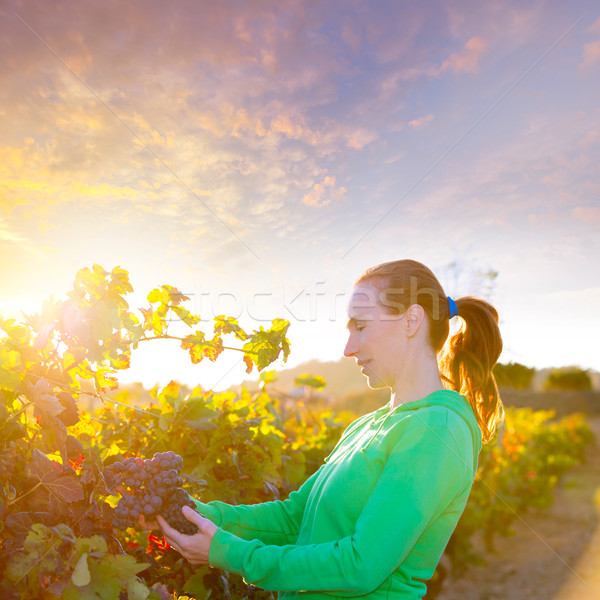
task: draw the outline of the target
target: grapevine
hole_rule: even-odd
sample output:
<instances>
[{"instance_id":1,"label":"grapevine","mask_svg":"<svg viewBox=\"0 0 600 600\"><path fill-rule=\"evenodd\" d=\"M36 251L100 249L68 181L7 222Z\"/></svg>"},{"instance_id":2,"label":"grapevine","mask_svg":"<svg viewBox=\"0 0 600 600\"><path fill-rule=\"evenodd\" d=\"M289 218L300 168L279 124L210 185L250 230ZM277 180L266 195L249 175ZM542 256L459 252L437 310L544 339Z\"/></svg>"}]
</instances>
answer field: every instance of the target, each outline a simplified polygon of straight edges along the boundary
<instances>
[{"instance_id":1,"label":"grapevine","mask_svg":"<svg viewBox=\"0 0 600 600\"><path fill-rule=\"evenodd\" d=\"M271 389L272 376L262 370L278 358L289 356L288 321L274 319L271 328L246 333L233 317L215 316L212 335L195 328L201 319L184 308L185 296L172 286L163 285L147 294L149 306L141 309L141 318L129 309L125 296L133 291L126 271L118 267L109 272L96 265L79 271L67 299L47 301L39 314L25 316L21 321L0 319L0 459L0 597L4 600L97 598L162 600L184 594L194 599L215 598L273 600L273 593L247 586L240 576L214 569L192 567L157 534L135 527L142 515L153 521L158 514L180 532L195 534L196 526L183 517L182 506L197 507L183 486L184 480L191 496L234 504L251 504L284 498L317 469L355 415L332 415L326 406L316 411ZM473 492L460 523L447 549L454 565L470 559L470 538L482 530L487 540L506 532L518 514L529 508L546 508L561 475L582 459L591 440L590 430L581 415L555 422L549 413L508 412L505 435L484 448ZM118 371L129 368L131 353L141 344L156 339L176 340L194 364L216 360L225 351L241 352L248 370L262 371L260 392L215 392L198 388L187 390L175 382L136 396L130 389L118 389ZM175 320L195 330L179 337L169 334L168 325ZM101 407L93 411L81 408L82 394L102 400ZM301 384L322 388L322 379L307 376ZM238 348L223 343L228 334L240 343ZM157 451L152 458L141 458L150 448Z\"/></svg>"}]
</instances>

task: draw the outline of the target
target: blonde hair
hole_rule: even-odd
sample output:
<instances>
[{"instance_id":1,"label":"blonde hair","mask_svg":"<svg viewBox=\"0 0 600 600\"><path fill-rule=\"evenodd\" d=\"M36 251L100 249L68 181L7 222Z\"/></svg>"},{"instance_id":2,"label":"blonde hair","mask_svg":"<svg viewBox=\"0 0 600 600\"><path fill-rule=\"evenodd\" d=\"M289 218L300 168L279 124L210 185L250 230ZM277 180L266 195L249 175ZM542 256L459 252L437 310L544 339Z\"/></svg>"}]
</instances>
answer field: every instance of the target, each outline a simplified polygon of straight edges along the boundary
<instances>
[{"instance_id":1,"label":"blonde hair","mask_svg":"<svg viewBox=\"0 0 600 600\"><path fill-rule=\"evenodd\" d=\"M469 296L455 299L460 323L458 331L449 339L449 306L447 297L441 285L431 270L421 263L408 259L384 263L367 269L355 283L373 282L380 291L380 302L389 313L403 313L411 304L419 304L425 311L429 325L429 344L437 355L441 377L449 387L466 397L473 409L482 432L483 443L487 443L493 436L504 415L503 407L492 371L502 351L502 340L498 324L498 314L495 308L485 300Z\"/></svg>"}]
</instances>

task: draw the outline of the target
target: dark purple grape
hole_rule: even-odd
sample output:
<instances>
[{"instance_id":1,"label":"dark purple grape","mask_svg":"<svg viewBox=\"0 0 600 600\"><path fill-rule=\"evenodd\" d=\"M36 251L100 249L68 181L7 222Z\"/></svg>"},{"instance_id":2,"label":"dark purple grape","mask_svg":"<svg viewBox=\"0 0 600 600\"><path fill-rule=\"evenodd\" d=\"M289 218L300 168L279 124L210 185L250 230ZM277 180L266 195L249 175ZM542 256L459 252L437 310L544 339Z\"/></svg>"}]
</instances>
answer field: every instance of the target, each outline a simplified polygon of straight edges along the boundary
<instances>
[{"instance_id":1,"label":"dark purple grape","mask_svg":"<svg viewBox=\"0 0 600 600\"><path fill-rule=\"evenodd\" d=\"M114 526L120 529L125 529L130 526L135 526L141 513L149 517L160 512L175 529L190 535L197 533L197 527L185 519L181 510L183 505L187 505L196 510L196 506L186 491L181 488L185 480L178 474L183 465L183 458L172 451L155 454L152 459L146 459L129 457L120 463L124 478L124 484L130 488L129 493L124 494L115 509ZM119 470L118 462L109 468Z\"/></svg>"}]
</instances>

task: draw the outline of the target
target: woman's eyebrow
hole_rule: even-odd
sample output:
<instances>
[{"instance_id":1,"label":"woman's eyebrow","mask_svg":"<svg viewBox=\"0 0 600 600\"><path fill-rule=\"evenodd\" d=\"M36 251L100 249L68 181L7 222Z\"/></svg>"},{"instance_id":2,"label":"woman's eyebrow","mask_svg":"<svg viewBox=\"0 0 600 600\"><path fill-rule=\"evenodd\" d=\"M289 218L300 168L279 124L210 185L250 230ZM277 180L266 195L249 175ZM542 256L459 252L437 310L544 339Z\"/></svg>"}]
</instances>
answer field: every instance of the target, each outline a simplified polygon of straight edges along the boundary
<instances>
[{"instance_id":1,"label":"woman's eyebrow","mask_svg":"<svg viewBox=\"0 0 600 600\"><path fill-rule=\"evenodd\" d=\"M356 327L359 323L364 322L362 323L369 321L370 319L366 316L361 316L357 317L352 317L348 319L346 327L348 329L350 329L350 327Z\"/></svg>"}]
</instances>

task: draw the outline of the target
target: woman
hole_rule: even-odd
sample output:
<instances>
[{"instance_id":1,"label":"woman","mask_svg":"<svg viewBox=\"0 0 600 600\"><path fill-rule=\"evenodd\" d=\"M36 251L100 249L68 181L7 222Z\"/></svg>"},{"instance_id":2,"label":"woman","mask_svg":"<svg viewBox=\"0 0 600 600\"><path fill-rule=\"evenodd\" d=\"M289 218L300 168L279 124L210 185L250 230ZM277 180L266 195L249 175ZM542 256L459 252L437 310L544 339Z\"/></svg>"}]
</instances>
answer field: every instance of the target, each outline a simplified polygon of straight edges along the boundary
<instances>
[{"instance_id":1,"label":"woman","mask_svg":"<svg viewBox=\"0 0 600 600\"><path fill-rule=\"evenodd\" d=\"M320 469L286 500L233 507L222 502L196 503L204 517L185 507L185 516L200 527L196 536L181 535L158 517L167 541L193 564L208 564L243 575L245 581L267 590L279 590L281 598L316 599L359 596L371 599L420 600L465 506L475 474L481 445L490 439L502 417L502 406L491 371L502 349L496 309L483 300L465 296L455 301L447 297L432 272L419 262L404 260L379 265L366 271L355 284L348 308L348 340L344 355L355 358L371 388L388 387L392 390L389 404L352 422ZM460 316L459 330L448 340L450 319Z\"/></svg>"}]
</instances>

